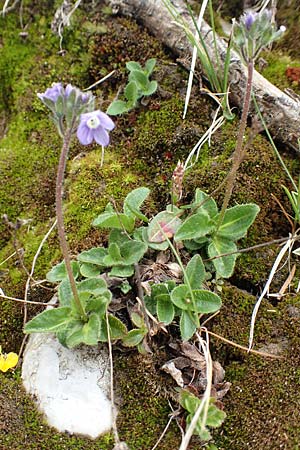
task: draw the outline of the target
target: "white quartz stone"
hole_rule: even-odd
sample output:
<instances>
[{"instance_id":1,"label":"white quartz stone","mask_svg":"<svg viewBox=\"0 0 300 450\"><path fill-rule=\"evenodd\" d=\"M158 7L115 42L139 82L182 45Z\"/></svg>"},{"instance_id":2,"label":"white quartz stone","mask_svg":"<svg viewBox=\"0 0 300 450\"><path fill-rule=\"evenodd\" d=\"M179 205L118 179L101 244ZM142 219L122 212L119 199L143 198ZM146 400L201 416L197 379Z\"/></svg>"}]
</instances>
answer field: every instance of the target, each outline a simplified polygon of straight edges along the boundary
<instances>
[{"instance_id":1,"label":"white quartz stone","mask_svg":"<svg viewBox=\"0 0 300 450\"><path fill-rule=\"evenodd\" d=\"M94 438L110 430L112 423L111 403L107 397L110 388L109 361L106 347L93 347L83 346L73 349L68 349L62 346L52 334L31 334L24 355L22 370L23 383L26 391L34 396L39 408L44 414L48 423L59 431L85 435Z\"/></svg>"}]
</instances>

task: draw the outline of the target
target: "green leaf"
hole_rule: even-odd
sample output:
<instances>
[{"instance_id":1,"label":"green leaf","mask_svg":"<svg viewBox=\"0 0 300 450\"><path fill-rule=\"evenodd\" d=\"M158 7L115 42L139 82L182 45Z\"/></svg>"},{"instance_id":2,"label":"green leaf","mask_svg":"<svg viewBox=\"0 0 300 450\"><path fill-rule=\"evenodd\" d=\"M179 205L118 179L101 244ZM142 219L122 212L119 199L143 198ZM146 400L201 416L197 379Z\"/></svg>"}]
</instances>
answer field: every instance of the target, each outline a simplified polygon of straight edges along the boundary
<instances>
[{"instance_id":1,"label":"green leaf","mask_svg":"<svg viewBox=\"0 0 300 450\"><path fill-rule=\"evenodd\" d=\"M102 266L97 265L88 263L81 263L80 266L80 273L83 277L90 278L98 276L102 271L103 270L100 270L105 268Z\"/></svg>"},{"instance_id":2,"label":"green leaf","mask_svg":"<svg viewBox=\"0 0 300 450\"><path fill-rule=\"evenodd\" d=\"M214 224L208 215L207 211L203 211L200 213L194 214L185 220L182 224L178 229L175 235L175 241L178 241L188 239L196 239L207 235L211 233L214 229Z\"/></svg>"},{"instance_id":3,"label":"green leaf","mask_svg":"<svg viewBox=\"0 0 300 450\"><path fill-rule=\"evenodd\" d=\"M200 289L192 290L194 301L193 301L191 293L187 285L183 285L176 286L171 293L171 300L176 306L182 310L195 312L203 314L214 312L220 309L221 304L221 300L219 296L207 290Z\"/></svg>"},{"instance_id":4,"label":"green leaf","mask_svg":"<svg viewBox=\"0 0 300 450\"><path fill-rule=\"evenodd\" d=\"M179 308L182 310L191 310L191 302L192 302L191 298L191 294L187 285L183 284L174 288L171 293L171 299L174 304Z\"/></svg>"},{"instance_id":5,"label":"green leaf","mask_svg":"<svg viewBox=\"0 0 300 450\"><path fill-rule=\"evenodd\" d=\"M193 292L196 308L196 312L202 314L206 314L215 312L219 310L221 306L222 303L220 297L216 294L207 290L200 289L198 290L193 290ZM193 304L191 306L191 310L193 311L195 310Z\"/></svg>"},{"instance_id":6,"label":"green leaf","mask_svg":"<svg viewBox=\"0 0 300 450\"><path fill-rule=\"evenodd\" d=\"M166 211L162 211L155 216L151 221L148 227L148 238L150 243L159 243L164 242L168 238L172 238L181 224L181 220L177 216L176 214Z\"/></svg>"},{"instance_id":7,"label":"green leaf","mask_svg":"<svg viewBox=\"0 0 300 450\"><path fill-rule=\"evenodd\" d=\"M148 228L146 227L141 227L142 229L142 238L145 243L152 249L156 250L165 251L169 246L169 245L168 241L164 240L166 241L159 243L155 243L149 242L148 235ZM136 230L139 231L139 230L140 229Z\"/></svg>"},{"instance_id":8,"label":"green leaf","mask_svg":"<svg viewBox=\"0 0 300 450\"><path fill-rule=\"evenodd\" d=\"M114 100L109 106L107 110L107 114L112 116L116 115L120 115L127 112L134 107L133 106L133 105L124 101L120 100Z\"/></svg>"},{"instance_id":9,"label":"green leaf","mask_svg":"<svg viewBox=\"0 0 300 450\"><path fill-rule=\"evenodd\" d=\"M146 89L143 90L143 95L145 96L149 96L156 92L158 85L157 81L153 81L155 80L151 81L150 81Z\"/></svg>"},{"instance_id":10,"label":"green leaf","mask_svg":"<svg viewBox=\"0 0 300 450\"><path fill-rule=\"evenodd\" d=\"M168 294L161 294L156 297L157 303L157 316L160 322L162 322L166 324L167 325L171 323L173 321L175 313L174 307L170 299L170 295Z\"/></svg>"},{"instance_id":11,"label":"green leaf","mask_svg":"<svg viewBox=\"0 0 300 450\"><path fill-rule=\"evenodd\" d=\"M125 325L117 318L111 314L108 315L108 319L110 330L110 336L111 340L121 339L128 334L127 333L127 329ZM106 317L103 317L101 323L101 330L99 340L102 342L108 342L107 325Z\"/></svg>"},{"instance_id":12,"label":"green leaf","mask_svg":"<svg viewBox=\"0 0 300 450\"><path fill-rule=\"evenodd\" d=\"M146 335L147 333L147 329L146 328L142 328L138 329L131 329L125 337L124 336L122 342L124 346L129 347L133 347L138 345L143 339Z\"/></svg>"},{"instance_id":13,"label":"green leaf","mask_svg":"<svg viewBox=\"0 0 300 450\"><path fill-rule=\"evenodd\" d=\"M53 267L47 274L46 276L47 280L54 283L57 282L61 281L65 279L68 279L68 275L66 270L65 263L63 260L62 262ZM73 275L75 279L78 277L79 273L79 264L75 261L71 261L71 264Z\"/></svg>"},{"instance_id":14,"label":"green leaf","mask_svg":"<svg viewBox=\"0 0 300 450\"><path fill-rule=\"evenodd\" d=\"M218 236L214 236L212 241L208 247L208 257L212 258L219 255L237 251L237 247L235 243L231 240L222 238ZM218 276L224 278L229 278L233 273L237 256L237 253L226 256L222 256L212 260L214 266Z\"/></svg>"},{"instance_id":15,"label":"green leaf","mask_svg":"<svg viewBox=\"0 0 300 450\"><path fill-rule=\"evenodd\" d=\"M94 218L93 224L94 226L102 228L111 228L124 229L129 232L132 232L134 228L134 220L133 218L121 213L118 214L114 212L103 212L103 213L99 215L95 220Z\"/></svg>"},{"instance_id":16,"label":"green leaf","mask_svg":"<svg viewBox=\"0 0 300 450\"><path fill-rule=\"evenodd\" d=\"M111 314L108 317L109 324L110 330L110 335L112 340L119 339L120 339L127 335L127 329L125 324L120 320L116 317Z\"/></svg>"},{"instance_id":17,"label":"green leaf","mask_svg":"<svg viewBox=\"0 0 300 450\"><path fill-rule=\"evenodd\" d=\"M70 332L66 338L66 343L69 348L72 348L80 344L92 345L96 345L98 341L98 335L99 337L101 323L99 317L96 313L92 313L89 318L89 321L83 325L81 329L75 329L74 332Z\"/></svg>"},{"instance_id":18,"label":"green leaf","mask_svg":"<svg viewBox=\"0 0 300 450\"><path fill-rule=\"evenodd\" d=\"M138 70L142 70L142 66L137 62L133 61L130 61L126 63L126 66L127 70L131 71Z\"/></svg>"},{"instance_id":19,"label":"green leaf","mask_svg":"<svg viewBox=\"0 0 300 450\"><path fill-rule=\"evenodd\" d=\"M180 405L190 413L194 415L199 406L200 406L201 400L189 391L185 389L181 389L180 391L179 400Z\"/></svg>"},{"instance_id":20,"label":"green leaf","mask_svg":"<svg viewBox=\"0 0 300 450\"><path fill-rule=\"evenodd\" d=\"M218 237L222 237L235 241L245 236L246 233L251 224L253 223L260 209L256 204L246 204L244 205L238 205L228 209L225 212L223 221L217 232ZM218 220L218 215L215 219Z\"/></svg>"},{"instance_id":21,"label":"green leaf","mask_svg":"<svg viewBox=\"0 0 300 450\"><path fill-rule=\"evenodd\" d=\"M200 213L204 211L208 213L209 217L211 218L215 217L218 213L218 208L216 203L214 199L204 192L197 188L195 193L195 197L194 201L192 205L191 204L192 208L197 208L197 212Z\"/></svg>"},{"instance_id":22,"label":"green leaf","mask_svg":"<svg viewBox=\"0 0 300 450\"><path fill-rule=\"evenodd\" d=\"M131 312L130 317L130 318L132 322L136 327L141 328L145 327L145 324L144 317L140 314L136 312Z\"/></svg>"},{"instance_id":23,"label":"green leaf","mask_svg":"<svg viewBox=\"0 0 300 450\"><path fill-rule=\"evenodd\" d=\"M106 293L98 297L89 297L86 303L85 310L87 313L90 312L95 312L100 317L104 317L107 307L110 302L112 295L110 291L107 291Z\"/></svg>"},{"instance_id":24,"label":"green leaf","mask_svg":"<svg viewBox=\"0 0 300 450\"><path fill-rule=\"evenodd\" d=\"M62 306L57 308L46 310L39 314L28 322L27 323L24 328L24 333L51 332L55 332L60 331L67 327L70 322L73 318L71 314L71 308L66 306Z\"/></svg>"},{"instance_id":25,"label":"green leaf","mask_svg":"<svg viewBox=\"0 0 300 450\"><path fill-rule=\"evenodd\" d=\"M152 284L151 287L151 294L152 298L156 299L157 297L158 296L162 294L167 294L169 295L176 286L176 282L172 280L169 280L163 283Z\"/></svg>"},{"instance_id":26,"label":"green leaf","mask_svg":"<svg viewBox=\"0 0 300 450\"><path fill-rule=\"evenodd\" d=\"M156 60L155 58L151 58L147 60L145 64L145 71L148 76L150 76L153 71L154 68L156 64Z\"/></svg>"},{"instance_id":27,"label":"green leaf","mask_svg":"<svg viewBox=\"0 0 300 450\"><path fill-rule=\"evenodd\" d=\"M80 330L82 327L84 323L79 319L74 319L69 322L69 323L66 327L66 328L60 331L56 332L56 336L60 343L65 347L67 347L67 343L66 341L69 334L71 334L77 330Z\"/></svg>"},{"instance_id":28,"label":"green leaf","mask_svg":"<svg viewBox=\"0 0 300 450\"><path fill-rule=\"evenodd\" d=\"M127 100L132 103L136 103L136 102L138 98L138 91L136 83L133 80L126 85L124 92L124 94Z\"/></svg>"},{"instance_id":29,"label":"green leaf","mask_svg":"<svg viewBox=\"0 0 300 450\"><path fill-rule=\"evenodd\" d=\"M148 77L143 71L139 70L134 70L132 71L131 71L128 79L130 80L128 81L134 81L137 85L138 89L143 92L145 89L146 91L149 83Z\"/></svg>"},{"instance_id":30,"label":"green leaf","mask_svg":"<svg viewBox=\"0 0 300 450\"><path fill-rule=\"evenodd\" d=\"M208 411L206 422L206 425L213 428L217 428L217 427L221 426L226 417L226 413L218 408L218 407L211 403L209 406Z\"/></svg>"},{"instance_id":31,"label":"green leaf","mask_svg":"<svg viewBox=\"0 0 300 450\"><path fill-rule=\"evenodd\" d=\"M107 253L106 249L102 247L97 247L99 248L91 248L90 250L81 252L77 257L78 261L91 264L102 266L104 265L103 260Z\"/></svg>"},{"instance_id":32,"label":"green leaf","mask_svg":"<svg viewBox=\"0 0 300 450\"><path fill-rule=\"evenodd\" d=\"M185 271L190 285L192 289L197 289L201 288L206 276L206 273L204 265L201 256L197 254L192 257L192 258L187 265ZM184 278L185 282L186 284L186 280Z\"/></svg>"},{"instance_id":33,"label":"green leaf","mask_svg":"<svg viewBox=\"0 0 300 450\"><path fill-rule=\"evenodd\" d=\"M205 237L194 240L184 240L184 245L186 249L190 252L201 249L208 240L209 239ZM202 242L198 242L198 240L203 240Z\"/></svg>"},{"instance_id":34,"label":"green leaf","mask_svg":"<svg viewBox=\"0 0 300 450\"><path fill-rule=\"evenodd\" d=\"M105 266L109 266L118 265L122 262L122 259L120 250L119 246L115 243L111 243L108 248L108 256L107 254L104 258L104 262Z\"/></svg>"},{"instance_id":35,"label":"green leaf","mask_svg":"<svg viewBox=\"0 0 300 450\"><path fill-rule=\"evenodd\" d=\"M100 278L88 278L88 279L81 281L77 286L78 292L87 292L94 295L95 296L99 296L103 294L107 291L107 285L104 279Z\"/></svg>"},{"instance_id":36,"label":"green leaf","mask_svg":"<svg viewBox=\"0 0 300 450\"><path fill-rule=\"evenodd\" d=\"M137 218L146 222L148 222L148 218L144 215L141 213L140 208L143 203L148 196L151 190L145 187L140 187L130 192L126 197L124 201L124 212L128 217L132 217L133 219Z\"/></svg>"},{"instance_id":37,"label":"green leaf","mask_svg":"<svg viewBox=\"0 0 300 450\"><path fill-rule=\"evenodd\" d=\"M188 340L192 337L195 332L197 328L197 325L195 324L195 320L192 316L192 313L187 311L182 311L180 319L180 329L181 337L184 341Z\"/></svg>"},{"instance_id":38,"label":"green leaf","mask_svg":"<svg viewBox=\"0 0 300 450\"><path fill-rule=\"evenodd\" d=\"M121 229L112 229L110 232L109 237L109 241L108 239L109 244L112 244L113 243L118 245L119 247L126 242L130 241L131 239L125 231Z\"/></svg>"},{"instance_id":39,"label":"green leaf","mask_svg":"<svg viewBox=\"0 0 300 450\"><path fill-rule=\"evenodd\" d=\"M142 257L147 250L147 246L144 242L133 240L131 240L127 242L120 246L120 250L122 258L122 264L127 265L131 265L139 262Z\"/></svg>"},{"instance_id":40,"label":"green leaf","mask_svg":"<svg viewBox=\"0 0 300 450\"><path fill-rule=\"evenodd\" d=\"M60 284L58 288L58 294L59 302L60 306L71 306L71 302L73 298L73 295L71 287L69 280L63 280Z\"/></svg>"},{"instance_id":41,"label":"green leaf","mask_svg":"<svg viewBox=\"0 0 300 450\"><path fill-rule=\"evenodd\" d=\"M134 266L127 265L125 266L120 266L116 265L118 266L113 266L110 272L109 271L109 276L112 277L127 278L133 275L134 273Z\"/></svg>"}]
</instances>

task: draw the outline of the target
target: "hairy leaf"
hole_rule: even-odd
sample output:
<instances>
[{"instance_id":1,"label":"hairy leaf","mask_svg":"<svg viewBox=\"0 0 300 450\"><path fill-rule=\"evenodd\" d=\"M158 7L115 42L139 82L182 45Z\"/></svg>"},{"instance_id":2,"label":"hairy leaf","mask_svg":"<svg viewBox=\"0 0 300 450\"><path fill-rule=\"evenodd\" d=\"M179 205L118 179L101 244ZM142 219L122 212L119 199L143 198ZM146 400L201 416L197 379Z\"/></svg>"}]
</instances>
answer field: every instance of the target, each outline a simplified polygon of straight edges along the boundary
<instances>
[{"instance_id":1,"label":"hairy leaf","mask_svg":"<svg viewBox=\"0 0 300 450\"><path fill-rule=\"evenodd\" d=\"M150 192L149 188L144 187L140 187L130 192L126 197L124 203L124 213L128 216L133 218L137 218L146 222L148 222L148 218L144 215L141 213L140 208L148 196Z\"/></svg>"},{"instance_id":2,"label":"hairy leaf","mask_svg":"<svg viewBox=\"0 0 300 450\"><path fill-rule=\"evenodd\" d=\"M47 274L46 276L47 280L54 283L57 282L61 281L65 279L68 279L68 275L66 270L65 263L63 260L62 262L53 267ZM71 264L73 275L75 279L78 277L79 273L79 266L78 262L74 261L71 261Z\"/></svg>"},{"instance_id":3,"label":"hairy leaf","mask_svg":"<svg viewBox=\"0 0 300 450\"><path fill-rule=\"evenodd\" d=\"M46 310L39 314L28 322L27 323L24 328L24 333L51 332L56 332L62 330L67 327L70 322L73 318L71 314L71 308L66 306L62 306L57 308Z\"/></svg>"},{"instance_id":4,"label":"hairy leaf","mask_svg":"<svg viewBox=\"0 0 300 450\"><path fill-rule=\"evenodd\" d=\"M160 243L166 241L166 238L172 238L176 232L181 223L181 221L176 214L166 211L162 211L155 216L150 223L148 227L148 238L150 243Z\"/></svg>"},{"instance_id":5,"label":"hairy leaf","mask_svg":"<svg viewBox=\"0 0 300 450\"><path fill-rule=\"evenodd\" d=\"M192 258L187 265L186 269L185 270L189 283L192 289L197 289L201 288L206 276L206 273L204 265L202 259L200 255L196 254Z\"/></svg>"},{"instance_id":6,"label":"hairy leaf","mask_svg":"<svg viewBox=\"0 0 300 450\"><path fill-rule=\"evenodd\" d=\"M178 229L175 235L175 241L190 239L196 239L207 235L211 233L214 229L214 222L211 220L206 211L202 211L201 213L194 214L186 219Z\"/></svg>"},{"instance_id":7,"label":"hairy leaf","mask_svg":"<svg viewBox=\"0 0 300 450\"><path fill-rule=\"evenodd\" d=\"M237 256L237 253L225 256L221 256L220 255L232 252L236 252L237 248L236 244L232 241L228 239L222 238L216 235L208 247L208 254L211 259L216 256L220 256L219 257L212 260L214 266L219 277L225 278L229 278L233 273Z\"/></svg>"},{"instance_id":8,"label":"hairy leaf","mask_svg":"<svg viewBox=\"0 0 300 450\"><path fill-rule=\"evenodd\" d=\"M161 294L156 297L157 302L156 311L157 309L157 314L159 321L164 323L167 325L169 324L173 321L175 313L174 307L171 301L170 296L169 294Z\"/></svg>"},{"instance_id":9,"label":"hairy leaf","mask_svg":"<svg viewBox=\"0 0 300 450\"><path fill-rule=\"evenodd\" d=\"M103 212L103 213L99 215L95 220L94 218L93 224L94 226L102 228L111 228L124 229L129 232L132 232L134 228L134 219L131 217L129 217L125 214L120 213L118 214L114 212Z\"/></svg>"},{"instance_id":10,"label":"hairy leaf","mask_svg":"<svg viewBox=\"0 0 300 450\"><path fill-rule=\"evenodd\" d=\"M133 329L128 332L128 333L122 340L124 346L131 347L137 346L143 339L147 333L147 329L145 328L142 328L138 329Z\"/></svg>"},{"instance_id":11,"label":"hairy leaf","mask_svg":"<svg viewBox=\"0 0 300 450\"><path fill-rule=\"evenodd\" d=\"M192 337L195 332L197 328L197 326L195 322L195 318L193 316L191 312L186 311L182 311L180 319L180 329L181 337L184 341L188 340Z\"/></svg>"},{"instance_id":12,"label":"hairy leaf","mask_svg":"<svg viewBox=\"0 0 300 450\"><path fill-rule=\"evenodd\" d=\"M217 232L217 236L229 239L235 241L245 236L246 233L251 224L253 223L260 209L256 204L245 204L243 205L238 205L228 209L225 212L223 221ZM218 217L215 219L218 220Z\"/></svg>"}]
</instances>

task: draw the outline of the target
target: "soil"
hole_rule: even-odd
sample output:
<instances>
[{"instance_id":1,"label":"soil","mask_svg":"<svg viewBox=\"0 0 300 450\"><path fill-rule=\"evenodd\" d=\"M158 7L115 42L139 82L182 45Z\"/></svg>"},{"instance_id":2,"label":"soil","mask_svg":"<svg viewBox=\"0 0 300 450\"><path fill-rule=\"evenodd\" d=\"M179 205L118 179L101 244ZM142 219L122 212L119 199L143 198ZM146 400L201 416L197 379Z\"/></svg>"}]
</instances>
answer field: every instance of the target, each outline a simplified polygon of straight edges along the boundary
<instances>
[{"instance_id":1,"label":"soil","mask_svg":"<svg viewBox=\"0 0 300 450\"><path fill-rule=\"evenodd\" d=\"M144 212L150 216L163 209L169 202L172 173L179 159L183 160L210 125L215 109L212 99L202 94L199 80L193 86L187 118L183 122L182 117L188 74L168 50L134 20L113 15L103 1L82 2L63 34L63 52L59 51L59 38L49 30L55 9L52 1L23 1L23 30L20 24L18 8L0 18L0 132L1 214L7 214L11 227L4 222L0 226L0 286L7 296L22 298L27 277L22 265L29 268L40 243L53 221L55 176L61 142L35 93L42 92L54 82L72 83L82 88L88 87L114 70L113 76L94 89L99 108L105 110L126 82L126 61L137 61L143 64L153 56L158 60L153 76L159 84L159 90L139 107L117 118L110 145L106 151L104 166L100 168L100 151L96 145L85 147L74 141L70 152L65 189L65 223L72 255L106 242L107 234L92 227L91 223L111 199L120 207L127 193L136 187L147 186L152 190ZM249 354L215 337L210 338L212 358L220 362L226 372L225 378L232 387L222 401L227 417L222 427L214 431L213 441L219 450L274 449L297 450L300 442L299 414L300 346L300 298L297 291L300 272L298 256L292 254L292 264L297 265L295 274L283 296L264 299L258 315L255 331L255 349L279 355L282 359L272 359ZM121 440L126 441L131 450L151 450L167 423L170 415L169 398L175 410L175 382L160 369L169 355L166 340L154 339L157 352L151 357L138 354L137 350L125 351L119 343L114 350L116 392L119 410L118 425ZM239 241L239 248L245 248L289 236L292 210L281 185L292 188L266 136L258 133L254 138L239 172L230 205L253 202L260 206L260 214L245 238ZM108 435L95 440L59 433L47 426L32 401L24 393L18 369L0 374L0 450L109 449L113 448L113 437ZM207 323L208 330L247 348L251 313L281 247L273 243L239 255L234 275L223 283L221 295L223 305L219 314ZM231 165L239 119L236 111L236 118L222 127L212 138L211 146L204 146L197 164L185 175L182 204L190 202L197 187L210 194L222 182ZM289 88L299 93L299 45L294 33L299 33L300 10L296 0L278 3L278 20L289 28L286 36L263 57L267 64L261 72L280 88ZM23 304L1 298L0 303L0 344L4 352L19 351L23 341ZM43 280L53 264L62 260L55 232L47 241L38 259L34 275L35 280ZM181 434L174 419L158 449L168 450L180 447ZM278 150L296 181L299 175L299 156L278 142ZM29 300L46 302L53 294L53 284L32 287ZM275 294L281 289L292 268L286 263L276 274L270 290ZM213 2L225 19L231 16L237 2ZM188 449L199 449L205 445L194 437ZM39 306L29 306L29 319L41 310ZM221 189L214 197L220 206L224 193ZM21 227L15 226L19 217L24 221Z\"/></svg>"}]
</instances>

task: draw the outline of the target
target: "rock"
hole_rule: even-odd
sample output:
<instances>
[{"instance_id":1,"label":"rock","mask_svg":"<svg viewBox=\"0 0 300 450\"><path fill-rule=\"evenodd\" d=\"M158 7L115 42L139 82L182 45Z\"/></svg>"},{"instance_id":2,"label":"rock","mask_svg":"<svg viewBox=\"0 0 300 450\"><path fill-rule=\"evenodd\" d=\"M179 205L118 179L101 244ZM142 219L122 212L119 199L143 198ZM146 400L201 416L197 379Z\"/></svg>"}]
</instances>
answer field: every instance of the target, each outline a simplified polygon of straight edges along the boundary
<instances>
[{"instance_id":1,"label":"rock","mask_svg":"<svg viewBox=\"0 0 300 450\"><path fill-rule=\"evenodd\" d=\"M91 438L95 438L104 433L109 431L112 425L112 406L107 397L110 386L110 377L108 353L104 347L96 347L81 346L74 349L68 349L62 346L52 334L41 334L37 333L30 336L23 358L22 375L23 383L27 392L33 395L39 408L44 414L49 425L53 426L59 431L86 435Z\"/></svg>"}]
</instances>

